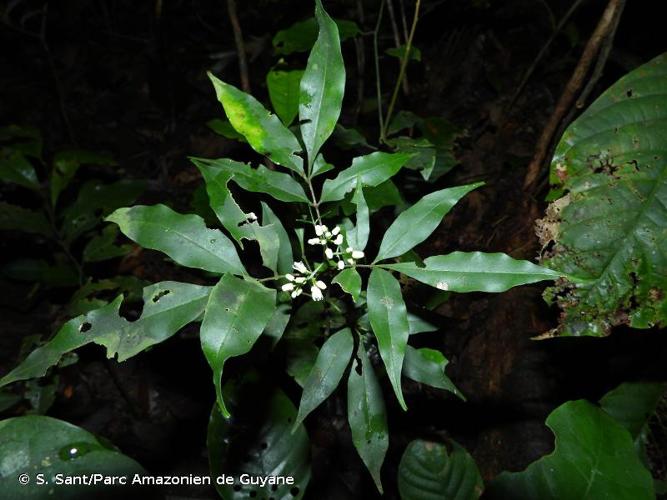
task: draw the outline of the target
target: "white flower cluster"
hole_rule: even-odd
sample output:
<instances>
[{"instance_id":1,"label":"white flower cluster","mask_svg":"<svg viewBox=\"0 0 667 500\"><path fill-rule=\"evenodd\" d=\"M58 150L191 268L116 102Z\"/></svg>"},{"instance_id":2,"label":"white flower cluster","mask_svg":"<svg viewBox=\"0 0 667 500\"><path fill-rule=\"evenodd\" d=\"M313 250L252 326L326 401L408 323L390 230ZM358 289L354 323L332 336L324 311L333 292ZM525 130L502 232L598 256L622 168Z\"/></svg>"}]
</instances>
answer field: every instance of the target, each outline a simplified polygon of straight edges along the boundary
<instances>
[{"instance_id":1,"label":"white flower cluster","mask_svg":"<svg viewBox=\"0 0 667 500\"><path fill-rule=\"evenodd\" d=\"M345 251L341 251L340 247L343 243L344 239L339 226L336 226L330 231L326 225L315 225L315 232L317 236L306 241L311 245L321 245L325 247L324 252L327 259L332 260L337 257L336 267L340 270L344 269L346 260L351 265L355 265L355 261L364 257L364 251L355 250L351 247L347 247ZM329 247L330 244L335 246L335 250Z\"/></svg>"},{"instance_id":2,"label":"white flower cluster","mask_svg":"<svg viewBox=\"0 0 667 500\"><path fill-rule=\"evenodd\" d=\"M295 270L295 274L286 274L285 278L289 281L280 288L286 292L290 292L292 298L298 297L303 291L304 286L310 283L310 292L313 300L318 301L323 300L322 290L327 288L326 284L320 280L316 280L316 271L311 272L303 262L298 261L293 264L293 269Z\"/></svg>"}]
</instances>

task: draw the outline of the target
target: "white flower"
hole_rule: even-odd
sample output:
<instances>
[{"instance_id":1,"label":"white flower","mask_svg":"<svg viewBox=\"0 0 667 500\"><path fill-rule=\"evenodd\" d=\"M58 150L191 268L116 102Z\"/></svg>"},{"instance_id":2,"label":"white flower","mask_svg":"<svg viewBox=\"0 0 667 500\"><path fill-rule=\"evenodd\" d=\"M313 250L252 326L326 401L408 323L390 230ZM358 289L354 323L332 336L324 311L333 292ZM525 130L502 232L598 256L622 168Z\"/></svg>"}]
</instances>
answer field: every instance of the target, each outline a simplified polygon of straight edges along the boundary
<instances>
[{"instance_id":1,"label":"white flower","mask_svg":"<svg viewBox=\"0 0 667 500\"><path fill-rule=\"evenodd\" d=\"M302 284L306 282L306 278L301 276L295 278L295 282L299 284Z\"/></svg>"},{"instance_id":2,"label":"white flower","mask_svg":"<svg viewBox=\"0 0 667 500\"><path fill-rule=\"evenodd\" d=\"M294 290L295 287L293 283L288 283L283 285L282 285L281 289L286 292Z\"/></svg>"},{"instance_id":3,"label":"white flower","mask_svg":"<svg viewBox=\"0 0 667 500\"><path fill-rule=\"evenodd\" d=\"M343 236L342 234L338 234L334 240L333 239L333 243L337 245L341 245L343 242Z\"/></svg>"},{"instance_id":4,"label":"white flower","mask_svg":"<svg viewBox=\"0 0 667 500\"><path fill-rule=\"evenodd\" d=\"M306 241L310 245L317 245L321 244L321 240L318 238L312 238Z\"/></svg>"},{"instance_id":5,"label":"white flower","mask_svg":"<svg viewBox=\"0 0 667 500\"><path fill-rule=\"evenodd\" d=\"M298 271L302 273L306 273L308 272L308 268L300 261L296 261L298 262L294 262L293 267L296 271Z\"/></svg>"},{"instance_id":6,"label":"white flower","mask_svg":"<svg viewBox=\"0 0 667 500\"><path fill-rule=\"evenodd\" d=\"M352 247L347 247L345 251L347 252L345 253L350 253L354 250L353 249Z\"/></svg>"},{"instance_id":7,"label":"white flower","mask_svg":"<svg viewBox=\"0 0 667 500\"><path fill-rule=\"evenodd\" d=\"M328 248L325 248L325 254L328 259L332 259L334 254L332 249Z\"/></svg>"},{"instance_id":8,"label":"white flower","mask_svg":"<svg viewBox=\"0 0 667 500\"><path fill-rule=\"evenodd\" d=\"M337 226L330 232L335 236L338 235L340 232L340 228L341 227Z\"/></svg>"},{"instance_id":9,"label":"white flower","mask_svg":"<svg viewBox=\"0 0 667 500\"><path fill-rule=\"evenodd\" d=\"M246 214L247 220L251 221L255 221L259 219L258 218L254 212L248 212L250 213Z\"/></svg>"},{"instance_id":10,"label":"white flower","mask_svg":"<svg viewBox=\"0 0 667 500\"><path fill-rule=\"evenodd\" d=\"M291 297L294 298L295 298L301 294L303 290L300 288L298 288L291 293Z\"/></svg>"},{"instance_id":11,"label":"white flower","mask_svg":"<svg viewBox=\"0 0 667 500\"><path fill-rule=\"evenodd\" d=\"M331 238L332 234L332 233L328 231L326 232L325 232L324 236L327 238Z\"/></svg>"},{"instance_id":12,"label":"white flower","mask_svg":"<svg viewBox=\"0 0 667 500\"><path fill-rule=\"evenodd\" d=\"M356 259L360 259L364 257L364 255L365 255L363 251L355 250L353 251L352 252L352 258Z\"/></svg>"},{"instance_id":13,"label":"white flower","mask_svg":"<svg viewBox=\"0 0 667 500\"><path fill-rule=\"evenodd\" d=\"M448 282L440 281L436 283L436 288L442 290L447 291L449 288Z\"/></svg>"},{"instance_id":14,"label":"white flower","mask_svg":"<svg viewBox=\"0 0 667 500\"><path fill-rule=\"evenodd\" d=\"M328 229L326 225L315 225L315 233L317 236L321 236L327 232L329 230Z\"/></svg>"},{"instance_id":15,"label":"white flower","mask_svg":"<svg viewBox=\"0 0 667 500\"><path fill-rule=\"evenodd\" d=\"M327 240L323 238L319 240L321 245L326 245L327 241Z\"/></svg>"},{"instance_id":16,"label":"white flower","mask_svg":"<svg viewBox=\"0 0 667 500\"><path fill-rule=\"evenodd\" d=\"M340 270L344 269L345 265L344 261L340 260L337 263L337 268Z\"/></svg>"},{"instance_id":17,"label":"white flower","mask_svg":"<svg viewBox=\"0 0 667 500\"><path fill-rule=\"evenodd\" d=\"M285 278L289 281L294 281L295 279L295 278L291 273L290 275L289 273L285 275Z\"/></svg>"},{"instance_id":18,"label":"white flower","mask_svg":"<svg viewBox=\"0 0 667 500\"><path fill-rule=\"evenodd\" d=\"M318 287L312 285L311 290L311 294L314 301L319 301L323 300L323 295L321 291Z\"/></svg>"},{"instance_id":19,"label":"white flower","mask_svg":"<svg viewBox=\"0 0 667 500\"><path fill-rule=\"evenodd\" d=\"M347 261L349 264L353 265L355 264L355 260L352 258L348 258Z\"/></svg>"},{"instance_id":20,"label":"white flower","mask_svg":"<svg viewBox=\"0 0 667 500\"><path fill-rule=\"evenodd\" d=\"M319 289L324 290L327 288L327 285L323 282L321 280L317 280L315 284Z\"/></svg>"}]
</instances>

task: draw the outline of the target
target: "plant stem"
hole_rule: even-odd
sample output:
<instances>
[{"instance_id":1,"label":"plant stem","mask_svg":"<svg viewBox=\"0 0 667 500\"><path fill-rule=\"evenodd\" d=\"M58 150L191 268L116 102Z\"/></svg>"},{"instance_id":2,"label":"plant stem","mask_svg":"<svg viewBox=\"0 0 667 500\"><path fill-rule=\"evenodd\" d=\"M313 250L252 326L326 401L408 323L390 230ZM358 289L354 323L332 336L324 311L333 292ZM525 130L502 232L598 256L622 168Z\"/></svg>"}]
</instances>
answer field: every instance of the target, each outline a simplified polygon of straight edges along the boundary
<instances>
[{"instance_id":1,"label":"plant stem","mask_svg":"<svg viewBox=\"0 0 667 500\"><path fill-rule=\"evenodd\" d=\"M407 41L406 40L405 52L401 61L399 75L394 88L388 109L383 125L381 129L380 139L381 143L386 141L386 129L390 122L400 87L405 75L407 66L410 56L413 38L415 33L419 15L419 11L421 4L421 0L416 0L414 15L409 35Z\"/></svg>"},{"instance_id":2,"label":"plant stem","mask_svg":"<svg viewBox=\"0 0 667 500\"><path fill-rule=\"evenodd\" d=\"M373 34L373 41L374 59L376 78L377 105L381 139L384 132L384 126L382 106L382 97L379 61L378 39L378 35L384 11L385 0L382 0L380 7L376 24Z\"/></svg>"}]
</instances>

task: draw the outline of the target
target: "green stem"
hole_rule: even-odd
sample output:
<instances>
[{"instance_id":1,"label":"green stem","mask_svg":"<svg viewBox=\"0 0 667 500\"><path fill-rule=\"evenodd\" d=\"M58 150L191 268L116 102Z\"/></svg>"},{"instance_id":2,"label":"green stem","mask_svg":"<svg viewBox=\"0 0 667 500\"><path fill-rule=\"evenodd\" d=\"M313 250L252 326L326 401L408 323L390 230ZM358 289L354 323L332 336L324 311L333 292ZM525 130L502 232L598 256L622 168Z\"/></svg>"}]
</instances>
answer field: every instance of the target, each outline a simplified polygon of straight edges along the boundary
<instances>
[{"instance_id":1,"label":"green stem","mask_svg":"<svg viewBox=\"0 0 667 500\"><path fill-rule=\"evenodd\" d=\"M415 33L420 10L421 0L416 0L414 15L409 35L406 44L406 48L400 66L399 75L394 88L386 116L381 129L380 142L386 142L386 129L390 122L400 87L405 76L407 66L410 56L413 38Z\"/></svg>"},{"instance_id":2,"label":"green stem","mask_svg":"<svg viewBox=\"0 0 667 500\"><path fill-rule=\"evenodd\" d=\"M379 125L380 126L381 140L385 129L384 125L382 107L382 99L379 62L378 37L379 29L383 15L385 0L381 1L378 17L373 35L374 65L375 63L376 82L377 102Z\"/></svg>"}]
</instances>

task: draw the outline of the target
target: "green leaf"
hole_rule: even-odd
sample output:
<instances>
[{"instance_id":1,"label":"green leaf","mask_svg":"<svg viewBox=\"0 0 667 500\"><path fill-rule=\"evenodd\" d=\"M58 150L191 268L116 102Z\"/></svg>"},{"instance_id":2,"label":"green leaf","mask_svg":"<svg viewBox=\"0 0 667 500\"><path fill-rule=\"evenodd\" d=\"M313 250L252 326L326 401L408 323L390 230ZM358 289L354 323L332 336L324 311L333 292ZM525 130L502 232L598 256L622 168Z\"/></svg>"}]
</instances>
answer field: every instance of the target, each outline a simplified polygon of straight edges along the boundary
<instances>
[{"instance_id":1,"label":"green leaf","mask_svg":"<svg viewBox=\"0 0 667 500\"><path fill-rule=\"evenodd\" d=\"M277 70L272 70L267 73L266 81L270 99L274 110L285 126L289 126L298 114L299 101L300 83L304 70L293 70L289 71Z\"/></svg>"},{"instance_id":2,"label":"green leaf","mask_svg":"<svg viewBox=\"0 0 667 500\"><path fill-rule=\"evenodd\" d=\"M600 401L601 408L625 428L627 429L633 439L637 439L647 423L648 419L655 411L659 402L667 387L665 383L632 382L622 384L606 394Z\"/></svg>"},{"instance_id":3,"label":"green leaf","mask_svg":"<svg viewBox=\"0 0 667 500\"><path fill-rule=\"evenodd\" d=\"M223 402L221 388L221 380L224 364L229 358L240 356L249 352L271 319L276 307L275 304L276 292L263 286L257 282L238 278L229 274L225 274L211 292L202 323L200 337L203 352L213 371L213 377L218 403L224 415L228 418L229 414Z\"/></svg>"},{"instance_id":4,"label":"green leaf","mask_svg":"<svg viewBox=\"0 0 667 500\"><path fill-rule=\"evenodd\" d=\"M291 317L291 307L287 304L278 304L271 318L267 324L262 334L270 337L273 348L279 342L283 335Z\"/></svg>"},{"instance_id":5,"label":"green leaf","mask_svg":"<svg viewBox=\"0 0 667 500\"><path fill-rule=\"evenodd\" d=\"M441 352L427 348L416 349L408 345L406 350L403 368L403 372L405 376L417 382L422 383L437 388L449 391L453 393L465 401L465 398L445 373L445 371L448 361Z\"/></svg>"},{"instance_id":6,"label":"green leaf","mask_svg":"<svg viewBox=\"0 0 667 500\"><path fill-rule=\"evenodd\" d=\"M230 122L236 131L243 135L253 149L259 153L268 157L274 162L303 175L303 160L297 155L302 149L298 141L291 131L285 127L277 116L270 114L258 100L231 85L224 83L209 72L208 75L216 91L217 97L221 103Z\"/></svg>"},{"instance_id":7,"label":"green leaf","mask_svg":"<svg viewBox=\"0 0 667 500\"><path fill-rule=\"evenodd\" d=\"M384 234L375 262L402 255L420 243L426 240L439 225L442 219L460 199L472 190L484 184L476 183L441 190L429 194L400 214Z\"/></svg>"},{"instance_id":8,"label":"green leaf","mask_svg":"<svg viewBox=\"0 0 667 500\"><path fill-rule=\"evenodd\" d=\"M454 252L449 254L429 257L424 260L425 267L420 267L413 262L390 264L382 264L383 267L397 271L423 283L433 286L441 290L457 292L472 292L479 291L496 293L505 291L515 286L547 280L554 280L560 277L560 273L534 264L528 261L514 259L505 254L499 253L467 252Z\"/></svg>"},{"instance_id":9,"label":"green leaf","mask_svg":"<svg viewBox=\"0 0 667 500\"><path fill-rule=\"evenodd\" d=\"M630 434L607 413L586 401L580 400L565 403L552 412L545 423L555 434L555 449L552 454L545 456L528 466L524 471L516 473L503 473L488 486L493 498L531 499L595 499L610 498L621 500L654 499L653 480L636 455Z\"/></svg>"},{"instance_id":10,"label":"green leaf","mask_svg":"<svg viewBox=\"0 0 667 500\"><path fill-rule=\"evenodd\" d=\"M0 230L15 230L47 236L53 235L53 230L45 215L41 212L31 210L4 202L0 202Z\"/></svg>"},{"instance_id":11,"label":"green leaf","mask_svg":"<svg viewBox=\"0 0 667 500\"><path fill-rule=\"evenodd\" d=\"M69 500L88 498L128 498L137 490L130 483L134 474L147 475L146 471L135 461L119 452L104 440L99 439L85 430L63 421L49 417L32 415L7 419L0 422L0 488L4 498L41 500L45 498L55 498ZM127 485L92 484L86 485L56 484L57 473L64 479L99 474L105 477L120 476L130 477ZM35 481L38 473L43 475L43 479L49 483L40 485ZM19 482L18 478L25 474L31 480L25 485Z\"/></svg>"},{"instance_id":12,"label":"green leaf","mask_svg":"<svg viewBox=\"0 0 667 500\"><path fill-rule=\"evenodd\" d=\"M103 184L98 181L86 182L79 191L77 199L62 212L63 217L62 232L67 243L71 243L79 237L99 224L102 218L118 208L132 204L145 189L145 181L130 181L122 180L111 184Z\"/></svg>"},{"instance_id":13,"label":"green leaf","mask_svg":"<svg viewBox=\"0 0 667 500\"><path fill-rule=\"evenodd\" d=\"M202 218L195 215L185 215L175 212L165 205L143 206L137 205L132 207L118 209L105 219L117 224L125 235L142 246L163 252L176 262L185 266L217 273L226 273L245 274L245 270L240 261L233 243L220 231L207 228Z\"/></svg>"},{"instance_id":14,"label":"green leaf","mask_svg":"<svg viewBox=\"0 0 667 500\"><path fill-rule=\"evenodd\" d=\"M663 54L623 77L604 93L567 128L556 149L552 163L552 182L569 193L551 205L544 220L544 243L554 242L552 255L545 264L568 275L582 278L585 282L575 288L567 284L547 291L548 296L556 297L563 310L558 334L576 336L586 335L599 336L608 334L612 326L625 323L638 329L667 324L667 241L664 234L667 223L667 69L667 54Z\"/></svg>"},{"instance_id":15,"label":"green leaf","mask_svg":"<svg viewBox=\"0 0 667 500\"><path fill-rule=\"evenodd\" d=\"M248 143L247 142L244 136L237 132L229 121L217 118L208 121L206 124L213 132L228 139L235 140L241 142Z\"/></svg>"},{"instance_id":16,"label":"green leaf","mask_svg":"<svg viewBox=\"0 0 667 500\"><path fill-rule=\"evenodd\" d=\"M59 152L54 156L53 163L53 167L50 179L50 193L52 206L55 205L60 194L68 185L76 173L82 165L90 165L111 166L116 165L115 161L107 155L89 151L81 150L68 150Z\"/></svg>"},{"instance_id":17,"label":"green leaf","mask_svg":"<svg viewBox=\"0 0 667 500\"><path fill-rule=\"evenodd\" d=\"M358 301L361 291L362 282L361 277L355 268L346 268L339 273L333 278L332 283L338 284L345 292L350 294L355 302Z\"/></svg>"},{"instance_id":18,"label":"green leaf","mask_svg":"<svg viewBox=\"0 0 667 500\"><path fill-rule=\"evenodd\" d=\"M475 500L480 497L484 489L484 483L474 460L463 447L452 441L450 453L445 445L419 440L415 440L410 443L404 452L399 465L398 476L398 488L402 500Z\"/></svg>"},{"instance_id":19,"label":"green leaf","mask_svg":"<svg viewBox=\"0 0 667 500\"><path fill-rule=\"evenodd\" d=\"M335 391L350 361L354 347L354 341L350 329L346 328L334 334L326 340L319 352L316 360L304 384L297 417L293 429L296 430L306 417Z\"/></svg>"},{"instance_id":20,"label":"green leaf","mask_svg":"<svg viewBox=\"0 0 667 500\"><path fill-rule=\"evenodd\" d=\"M272 42L275 49L276 54L287 55L296 52L305 52L310 50L316 41L318 34L318 26L314 17L309 19L295 23L287 29L279 31L274 37ZM340 36L341 41L354 37L361 31L355 22L347 20L335 20Z\"/></svg>"},{"instance_id":21,"label":"green leaf","mask_svg":"<svg viewBox=\"0 0 667 500\"><path fill-rule=\"evenodd\" d=\"M380 152L375 152L368 155L354 158L350 167L340 172L335 179L327 179L324 183L320 202L327 202L341 200L348 193L356 188L358 179L360 179L363 186L378 186L391 178L404 166L412 156L402 153L395 154Z\"/></svg>"},{"instance_id":22,"label":"green leaf","mask_svg":"<svg viewBox=\"0 0 667 500\"><path fill-rule=\"evenodd\" d=\"M113 225L107 225L100 234L91 239L84 248L83 253L83 262L97 262L106 260L125 255L132 249L131 245L116 245L116 240L119 232L117 226Z\"/></svg>"},{"instance_id":23,"label":"green leaf","mask_svg":"<svg viewBox=\"0 0 667 500\"><path fill-rule=\"evenodd\" d=\"M235 418L225 418L217 404L213 407L208 427L207 446L212 477L233 476L234 485L215 485L219 495L226 500L257 498L273 498L277 500L297 500L303 498L310 479L310 445L304 425L299 426L295 433L290 432L297 411L287 396L279 389L269 391L250 374L244 373L242 385L227 383L224 390L226 400L230 402ZM242 474L270 479L264 486L241 484L240 478ZM275 477L292 477L294 484L274 484L270 481Z\"/></svg>"},{"instance_id":24,"label":"green leaf","mask_svg":"<svg viewBox=\"0 0 667 500\"><path fill-rule=\"evenodd\" d=\"M268 194L279 201L290 202L310 202L302 186L288 174L267 169L262 165L255 169L249 165L229 159L221 159L211 160L196 158L190 158L204 176L207 183L207 189L213 208L221 203L214 201L214 193L218 199L225 199L227 194L223 191L227 190L226 183L230 178L246 191Z\"/></svg>"},{"instance_id":25,"label":"green leaf","mask_svg":"<svg viewBox=\"0 0 667 500\"><path fill-rule=\"evenodd\" d=\"M36 128L16 125L15 124L0 128L0 141L10 143L9 148L22 153L26 156L37 159L41 159L42 155L43 142L40 131Z\"/></svg>"},{"instance_id":26,"label":"green leaf","mask_svg":"<svg viewBox=\"0 0 667 500\"><path fill-rule=\"evenodd\" d=\"M55 262L48 262L42 259L21 258L8 262L2 266L2 274L11 279L28 282L34 282L53 287L62 287L75 286L79 284L79 277L72 265L62 253L54 254Z\"/></svg>"},{"instance_id":27,"label":"green leaf","mask_svg":"<svg viewBox=\"0 0 667 500\"><path fill-rule=\"evenodd\" d=\"M419 317L411 313L408 313L409 331L411 335L419 333L437 331L438 328Z\"/></svg>"},{"instance_id":28,"label":"green leaf","mask_svg":"<svg viewBox=\"0 0 667 500\"><path fill-rule=\"evenodd\" d=\"M280 220L267 204L262 202L262 222L272 226L278 242L277 269L278 274L285 274L291 272L293 261L293 253L291 243L288 234Z\"/></svg>"},{"instance_id":29,"label":"green leaf","mask_svg":"<svg viewBox=\"0 0 667 500\"><path fill-rule=\"evenodd\" d=\"M371 363L361 342L357 352L358 359L354 360L348 379L348 393L347 397L348 415L348 420L351 430L353 443L363 462L371 474L378 490L382 493L381 474L381 469L389 444L389 440L386 411L381 389Z\"/></svg>"},{"instance_id":30,"label":"green leaf","mask_svg":"<svg viewBox=\"0 0 667 500\"><path fill-rule=\"evenodd\" d=\"M347 150L354 149L360 147L364 147L374 149L368 143L365 137L357 130L353 128L347 128L339 124L337 124L333 133L332 137L335 143L340 149Z\"/></svg>"},{"instance_id":31,"label":"green leaf","mask_svg":"<svg viewBox=\"0 0 667 500\"><path fill-rule=\"evenodd\" d=\"M429 179L436 165L437 153L435 146L431 142L424 138L397 137L390 140L389 142L396 152L408 153L413 155L411 159L405 166L405 168L419 171L424 181Z\"/></svg>"},{"instance_id":32,"label":"green leaf","mask_svg":"<svg viewBox=\"0 0 667 500\"><path fill-rule=\"evenodd\" d=\"M308 158L308 171L312 172L312 167L321 147L334 130L340 114L345 86L345 69L341 52L339 35L337 25L324 10L320 0L316 0L315 14L319 27L318 37L309 56L306 69L300 82L299 113L301 135L305 146Z\"/></svg>"},{"instance_id":33,"label":"green leaf","mask_svg":"<svg viewBox=\"0 0 667 500\"><path fill-rule=\"evenodd\" d=\"M397 398L402 408L407 411L401 388L401 374L409 332L409 326L406 307L401 294L400 284L389 272L379 268L374 268L370 275L367 292L367 301L370 324L377 340L379 352L387 370L388 375Z\"/></svg>"},{"instance_id":34,"label":"green leaf","mask_svg":"<svg viewBox=\"0 0 667 500\"><path fill-rule=\"evenodd\" d=\"M8 147L10 148L0 148L0 180L7 182L13 183L32 190L38 190L40 186L34 167L21 151Z\"/></svg>"},{"instance_id":35,"label":"green leaf","mask_svg":"<svg viewBox=\"0 0 667 500\"><path fill-rule=\"evenodd\" d=\"M0 380L0 387L16 381L44 376L49 368L56 365L65 354L92 342L106 347L109 359L117 353L119 361L123 361L139 353L149 347L168 339L184 326L198 319L202 313L211 289L205 286L167 281L151 285L145 288L143 293L144 305L141 317L131 322L119 315L123 295L118 296L112 303L66 322L49 342L33 351L20 365Z\"/></svg>"},{"instance_id":36,"label":"green leaf","mask_svg":"<svg viewBox=\"0 0 667 500\"><path fill-rule=\"evenodd\" d=\"M390 48L385 51L386 54L397 58L401 60L404 58L406 51L406 45L400 45L402 46ZM409 59L416 61L421 62L421 51L416 47L412 45L410 52Z\"/></svg>"},{"instance_id":37,"label":"green leaf","mask_svg":"<svg viewBox=\"0 0 667 500\"><path fill-rule=\"evenodd\" d=\"M356 224L354 228L346 233L346 238L349 245L356 250L364 250L367 244L370 231L369 218L369 209L363 194L363 190L362 183L357 182L355 193L351 201L356 205Z\"/></svg>"}]
</instances>

